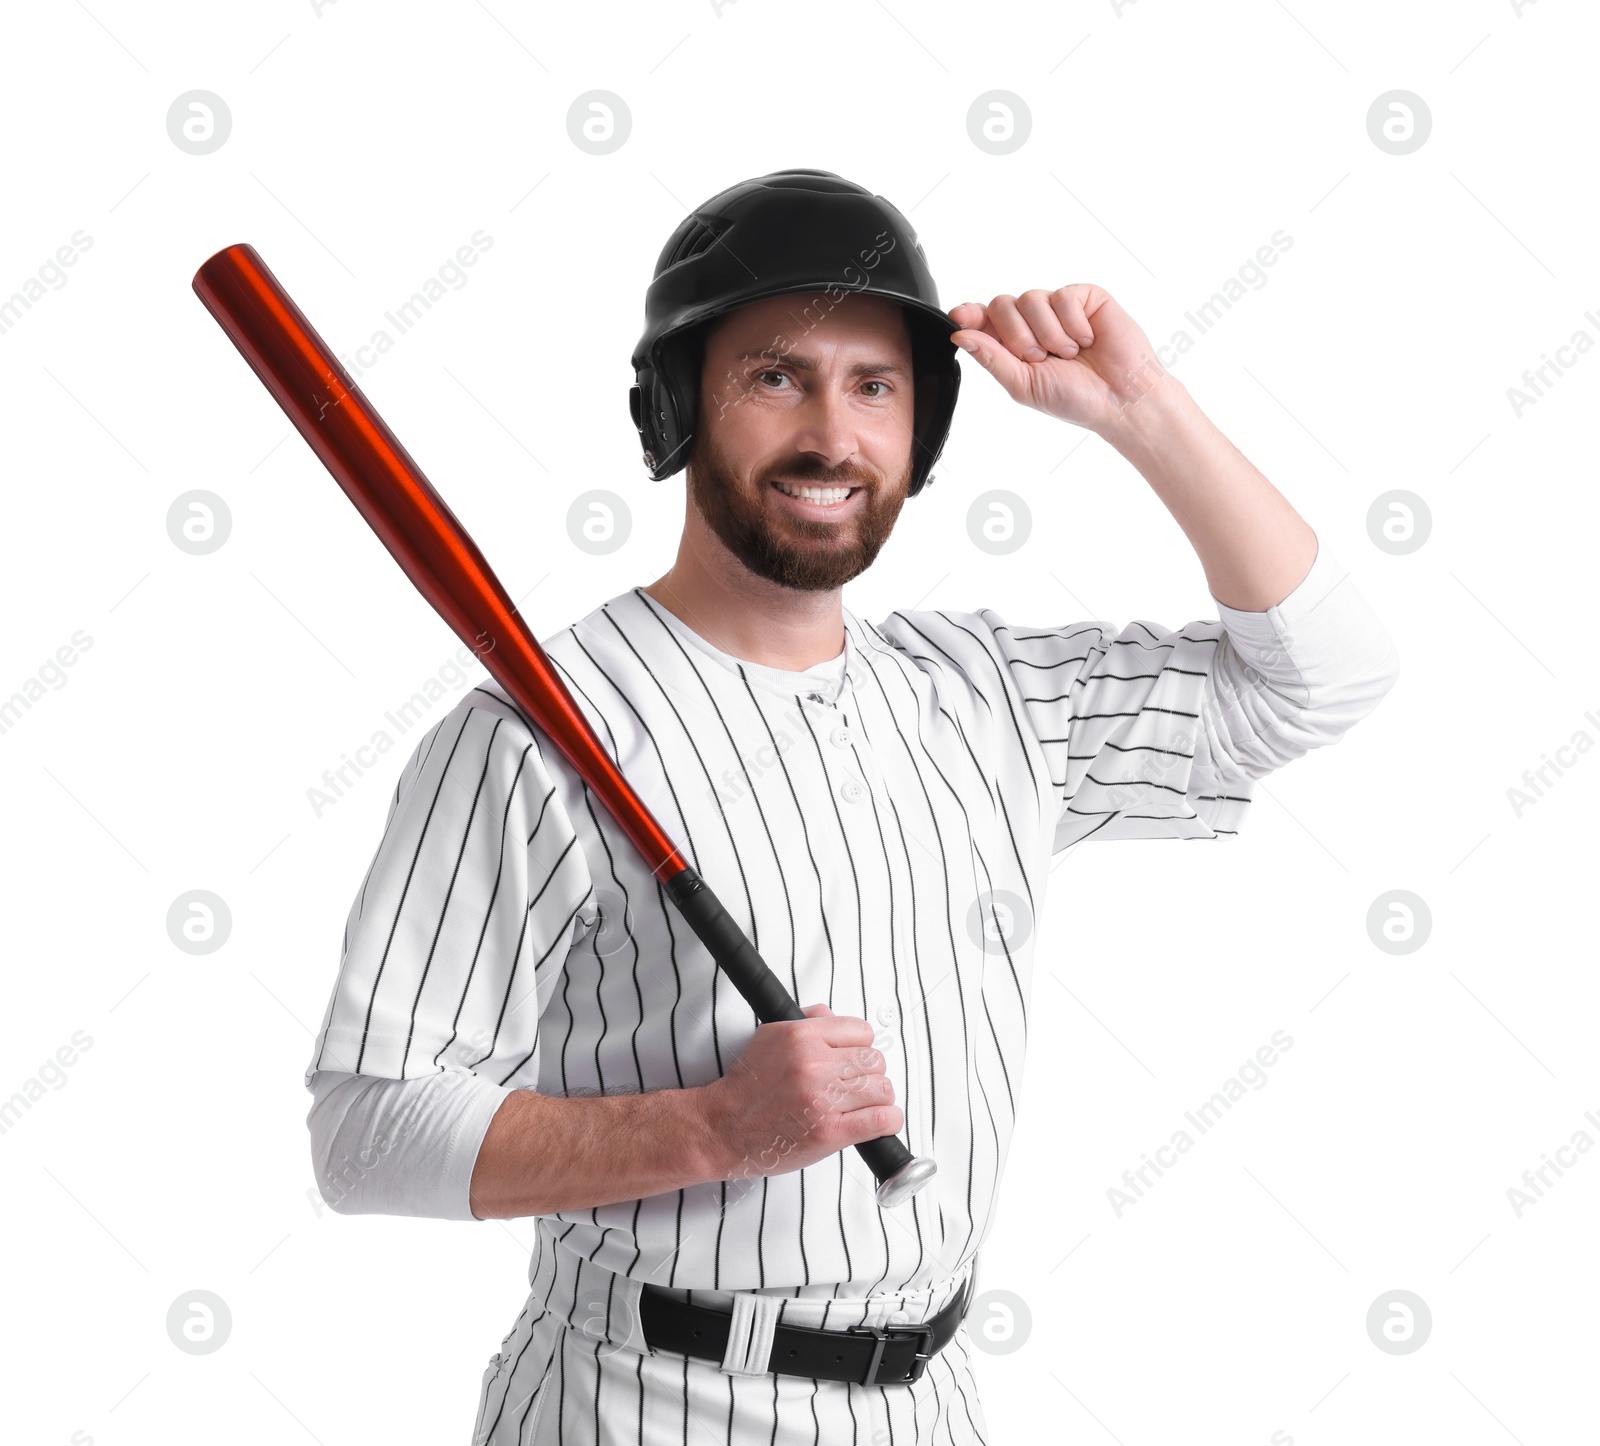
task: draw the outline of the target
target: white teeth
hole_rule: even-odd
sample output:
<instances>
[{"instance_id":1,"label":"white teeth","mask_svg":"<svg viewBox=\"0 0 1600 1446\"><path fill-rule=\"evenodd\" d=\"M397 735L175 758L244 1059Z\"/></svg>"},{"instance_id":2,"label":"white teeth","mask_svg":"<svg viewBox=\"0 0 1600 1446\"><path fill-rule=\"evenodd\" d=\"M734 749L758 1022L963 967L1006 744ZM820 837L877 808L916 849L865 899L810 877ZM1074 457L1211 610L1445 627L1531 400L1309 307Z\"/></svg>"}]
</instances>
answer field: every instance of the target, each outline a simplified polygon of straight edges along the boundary
<instances>
[{"instance_id":1,"label":"white teeth","mask_svg":"<svg viewBox=\"0 0 1600 1446\"><path fill-rule=\"evenodd\" d=\"M828 487L793 485L779 480L775 485L789 495L808 500L827 503L837 502L846 498L852 489L846 486Z\"/></svg>"}]
</instances>

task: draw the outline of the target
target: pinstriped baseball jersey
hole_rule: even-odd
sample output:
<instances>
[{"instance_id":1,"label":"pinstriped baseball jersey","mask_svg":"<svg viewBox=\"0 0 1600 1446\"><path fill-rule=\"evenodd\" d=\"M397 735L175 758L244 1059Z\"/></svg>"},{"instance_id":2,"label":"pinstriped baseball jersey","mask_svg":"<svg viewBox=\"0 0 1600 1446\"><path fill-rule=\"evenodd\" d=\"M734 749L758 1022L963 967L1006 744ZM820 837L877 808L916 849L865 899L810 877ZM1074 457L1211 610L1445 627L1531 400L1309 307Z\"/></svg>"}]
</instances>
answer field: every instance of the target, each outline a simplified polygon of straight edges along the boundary
<instances>
[{"instance_id":1,"label":"pinstriped baseball jersey","mask_svg":"<svg viewBox=\"0 0 1600 1446\"><path fill-rule=\"evenodd\" d=\"M1222 610L1250 641L1242 656L1223 621L1010 627L992 610L894 612L874 627L845 608L844 679L836 698L796 692L779 676L718 651L641 590L630 589L543 643L608 753L797 1000L870 1020L904 1114L907 1146L938 1161L939 1174L901 1210L879 1209L870 1172L851 1149L787 1174L715 1182L640 1200L540 1217L529 1301L484 1386L531 1404L556 1353L533 1348L552 1304L536 1299L541 1258L600 1280L844 1300L946 1291L972 1263L989 1227L1017 1107L1034 947L1053 853L1085 839L1217 837L1241 826L1254 778L1338 734L1388 688L1392 653L1367 652L1343 677L1313 654L1339 628L1331 606L1298 650L1258 615ZM309 1066L405 1079L463 1066L504 1085L564 1095L700 1085L721 1075L757 1025L614 822L552 746L491 681L474 690L421 741L403 772L383 838L349 916L340 971ZM1344 574L1324 548L1282 615L1336 593ZM1350 587L1341 604L1371 621L1364 638L1388 640Z\"/></svg>"},{"instance_id":2,"label":"pinstriped baseball jersey","mask_svg":"<svg viewBox=\"0 0 1600 1446\"><path fill-rule=\"evenodd\" d=\"M846 609L846 683L836 703L813 703L705 650L673 615L635 588L543 643L608 752L793 995L874 1023L913 1154L934 1156L940 1173L893 1219L875 1203L872 1174L851 1150L797 1172L714 1184L564 1215L568 1247L614 1269L664 1283L736 1289L826 1281L848 1294L923 1287L959 1271L983 1240L1014 1119L1034 943L1051 851L1087 837L1205 836L1238 827L1250 785L1215 774L1197 720L1224 628L1213 619L1168 634L1146 625L1011 629L992 613L898 613L872 628ZM648 868L555 748L488 682L466 697L418 746L353 918L316 1065L406 1078L461 1062L499 1082L559 1094L700 1085L721 1075L755 1028L753 1013L670 906Z\"/></svg>"}]
</instances>

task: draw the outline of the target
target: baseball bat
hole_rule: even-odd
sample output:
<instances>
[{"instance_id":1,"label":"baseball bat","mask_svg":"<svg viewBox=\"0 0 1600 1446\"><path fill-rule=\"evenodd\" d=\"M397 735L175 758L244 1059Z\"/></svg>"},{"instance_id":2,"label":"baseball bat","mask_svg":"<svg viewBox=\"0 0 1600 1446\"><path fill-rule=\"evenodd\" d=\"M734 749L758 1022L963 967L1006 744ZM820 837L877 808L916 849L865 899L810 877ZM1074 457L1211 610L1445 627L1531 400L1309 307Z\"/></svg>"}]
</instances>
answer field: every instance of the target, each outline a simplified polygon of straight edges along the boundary
<instances>
[{"instance_id":1,"label":"baseball bat","mask_svg":"<svg viewBox=\"0 0 1600 1446\"><path fill-rule=\"evenodd\" d=\"M193 278L193 290L416 587L530 720L546 733L610 813L684 918L762 1022L804 1019L801 1009L614 764L475 543L252 246L240 242L207 258ZM907 1200L936 1172L933 1160L915 1158L896 1136L889 1135L855 1145L877 1179L876 1199L885 1208Z\"/></svg>"}]
</instances>

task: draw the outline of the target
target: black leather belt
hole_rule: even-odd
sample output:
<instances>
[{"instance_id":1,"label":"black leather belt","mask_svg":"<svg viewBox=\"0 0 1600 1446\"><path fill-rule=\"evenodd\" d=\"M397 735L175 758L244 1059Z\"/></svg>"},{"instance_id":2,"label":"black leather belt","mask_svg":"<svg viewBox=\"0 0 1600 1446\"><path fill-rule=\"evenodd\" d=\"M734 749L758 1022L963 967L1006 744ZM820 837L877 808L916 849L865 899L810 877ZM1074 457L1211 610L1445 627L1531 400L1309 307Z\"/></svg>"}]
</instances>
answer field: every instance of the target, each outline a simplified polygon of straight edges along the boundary
<instances>
[{"instance_id":1,"label":"black leather belt","mask_svg":"<svg viewBox=\"0 0 1600 1446\"><path fill-rule=\"evenodd\" d=\"M777 1323L767 1369L785 1374L874 1385L909 1383L921 1378L929 1360L953 1338L967 1311L977 1274L973 1268L962 1291L928 1321L919 1325L859 1326L836 1330ZM722 1363L724 1359L732 1317L729 1311L683 1301L645 1283L639 1301L640 1327L649 1346Z\"/></svg>"}]
</instances>

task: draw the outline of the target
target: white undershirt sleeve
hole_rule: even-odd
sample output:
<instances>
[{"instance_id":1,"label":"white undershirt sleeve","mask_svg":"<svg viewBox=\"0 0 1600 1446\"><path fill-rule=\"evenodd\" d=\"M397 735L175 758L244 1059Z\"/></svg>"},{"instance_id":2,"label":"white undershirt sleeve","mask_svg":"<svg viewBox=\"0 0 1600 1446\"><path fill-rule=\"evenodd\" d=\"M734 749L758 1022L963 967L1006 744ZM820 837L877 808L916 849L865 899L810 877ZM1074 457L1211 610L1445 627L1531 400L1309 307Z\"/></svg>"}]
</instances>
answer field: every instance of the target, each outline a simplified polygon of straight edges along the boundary
<instances>
[{"instance_id":1,"label":"white undershirt sleeve","mask_svg":"<svg viewBox=\"0 0 1600 1446\"><path fill-rule=\"evenodd\" d=\"M469 1202L471 1173L491 1119L511 1090L467 1069L449 1068L420 1078L398 1079L318 1069L309 1083L315 1099L307 1118L316 1183L329 1207L340 1214L381 1214L474 1221Z\"/></svg>"},{"instance_id":2,"label":"white undershirt sleeve","mask_svg":"<svg viewBox=\"0 0 1600 1446\"><path fill-rule=\"evenodd\" d=\"M1277 605L1260 612L1240 611L1215 601L1227 634L1202 701L1202 722L1216 762L1225 772L1257 779L1314 749L1333 743L1376 706L1398 678L1399 657L1390 634L1324 541L1304 579Z\"/></svg>"}]
</instances>

